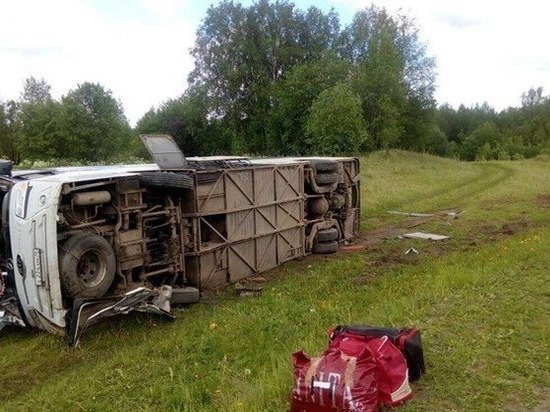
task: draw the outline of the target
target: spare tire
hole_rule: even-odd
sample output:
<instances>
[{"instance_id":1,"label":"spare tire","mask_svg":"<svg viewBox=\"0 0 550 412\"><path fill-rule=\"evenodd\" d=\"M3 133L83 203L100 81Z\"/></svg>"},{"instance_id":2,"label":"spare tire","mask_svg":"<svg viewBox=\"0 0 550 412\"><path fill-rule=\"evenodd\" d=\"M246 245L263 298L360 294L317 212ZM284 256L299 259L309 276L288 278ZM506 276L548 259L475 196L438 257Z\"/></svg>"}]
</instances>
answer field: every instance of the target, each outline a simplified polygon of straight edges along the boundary
<instances>
[{"instance_id":1,"label":"spare tire","mask_svg":"<svg viewBox=\"0 0 550 412\"><path fill-rule=\"evenodd\" d=\"M192 287L186 287L182 288L173 288L171 296L171 304L188 304L198 302L200 298L200 293L199 289Z\"/></svg>"},{"instance_id":2,"label":"spare tire","mask_svg":"<svg viewBox=\"0 0 550 412\"><path fill-rule=\"evenodd\" d=\"M333 241L329 242L316 242L316 243L313 248L313 252L319 254L329 254L337 252L339 246L337 241Z\"/></svg>"},{"instance_id":3,"label":"spare tire","mask_svg":"<svg viewBox=\"0 0 550 412\"><path fill-rule=\"evenodd\" d=\"M327 229L322 229L317 232L316 238L317 242L328 242L337 240L339 236L339 231L335 228L331 228Z\"/></svg>"},{"instance_id":4,"label":"spare tire","mask_svg":"<svg viewBox=\"0 0 550 412\"><path fill-rule=\"evenodd\" d=\"M189 189L194 189L194 182L192 177L188 175L179 173L167 172L147 172L145 173L141 173L139 177L140 181L149 186L162 187L172 188Z\"/></svg>"},{"instance_id":5,"label":"spare tire","mask_svg":"<svg viewBox=\"0 0 550 412\"><path fill-rule=\"evenodd\" d=\"M321 172L336 172L338 169L338 164L336 161L330 160L312 160L311 162L312 166L316 171Z\"/></svg>"},{"instance_id":6,"label":"spare tire","mask_svg":"<svg viewBox=\"0 0 550 412\"><path fill-rule=\"evenodd\" d=\"M319 198L314 198L309 200L308 205L308 207L311 213L316 216L321 216L327 213L329 209L329 202L323 197L317 197Z\"/></svg>"},{"instance_id":7,"label":"spare tire","mask_svg":"<svg viewBox=\"0 0 550 412\"><path fill-rule=\"evenodd\" d=\"M113 282L116 270L116 261L115 254L111 246L107 240L101 236L90 234L83 234L71 237L62 245L59 261L61 285L68 297L75 298L101 298L108 290L111 286Z\"/></svg>"},{"instance_id":8,"label":"spare tire","mask_svg":"<svg viewBox=\"0 0 550 412\"><path fill-rule=\"evenodd\" d=\"M339 174L337 173L318 173L315 178L317 184L320 185L330 185L339 182Z\"/></svg>"}]
</instances>

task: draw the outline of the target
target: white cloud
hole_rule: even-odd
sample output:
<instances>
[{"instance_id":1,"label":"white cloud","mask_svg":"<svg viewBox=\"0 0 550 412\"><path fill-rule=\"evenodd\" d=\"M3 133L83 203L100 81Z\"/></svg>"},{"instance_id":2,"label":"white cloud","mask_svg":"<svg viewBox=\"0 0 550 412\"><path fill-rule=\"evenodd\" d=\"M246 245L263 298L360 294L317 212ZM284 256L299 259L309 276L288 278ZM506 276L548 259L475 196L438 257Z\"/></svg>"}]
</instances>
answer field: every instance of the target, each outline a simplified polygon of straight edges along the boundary
<instances>
[{"instance_id":1,"label":"white cloud","mask_svg":"<svg viewBox=\"0 0 550 412\"><path fill-rule=\"evenodd\" d=\"M193 46L195 27L178 14L185 4L178 2L159 2L154 10L157 21L137 17L130 15L127 19L124 14L108 16L94 8L93 3L69 1L0 2L0 88L0 99L16 98L21 92L24 79L30 76L43 77L51 84L54 96L58 97L85 81L98 82L113 91L114 96L122 101L128 118L134 123L150 107L168 99L179 95L187 88L186 75L194 65L188 49Z\"/></svg>"},{"instance_id":2,"label":"white cloud","mask_svg":"<svg viewBox=\"0 0 550 412\"><path fill-rule=\"evenodd\" d=\"M374 4L385 7L392 13L402 10L415 19L422 39L428 44L428 52L436 57L438 65L438 88L435 96L440 103L447 102L455 106L462 104L471 105L485 101L498 109L520 105L520 95L531 87L544 86L546 94L550 94L550 49L546 43L550 36L550 26L547 22L550 10L550 3L533 0L518 2L467 0L419 0L415 1L399 0L373 0ZM360 9L369 5L371 1L357 0L333 0L335 5Z\"/></svg>"},{"instance_id":3,"label":"white cloud","mask_svg":"<svg viewBox=\"0 0 550 412\"><path fill-rule=\"evenodd\" d=\"M140 2L143 7L147 10L153 13L157 16L163 18L172 18L178 14L188 6L187 2L183 0L141 0Z\"/></svg>"},{"instance_id":4,"label":"white cloud","mask_svg":"<svg viewBox=\"0 0 550 412\"><path fill-rule=\"evenodd\" d=\"M59 97L83 81L100 82L122 101L128 118L134 123L152 106L181 94L187 86L186 77L194 65L189 50L194 43L195 31L208 4L197 0L156 0L93 2L66 0L0 1L0 99L17 98L22 90L24 79L31 75L44 78L51 84L54 96ZM437 58L439 76L436 97L440 103L448 102L457 107L461 103L469 105L485 101L499 109L519 104L521 93L532 87L543 86L546 94L550 93L550 49L546 44L550 34L550 25L546 22L550 9L550 4L533 0L514 2L467 0L458 1L442 0L375 0L374 3L394 13L401 9L416 19L422 39L428 43L428 52ZM371 4L365 0L325 0L324 5L332 4L343 16ZM306 8L309 0L299 0L299 8ZM319 4L313 0L308 4Z\"/></svg>"}]
</instances>

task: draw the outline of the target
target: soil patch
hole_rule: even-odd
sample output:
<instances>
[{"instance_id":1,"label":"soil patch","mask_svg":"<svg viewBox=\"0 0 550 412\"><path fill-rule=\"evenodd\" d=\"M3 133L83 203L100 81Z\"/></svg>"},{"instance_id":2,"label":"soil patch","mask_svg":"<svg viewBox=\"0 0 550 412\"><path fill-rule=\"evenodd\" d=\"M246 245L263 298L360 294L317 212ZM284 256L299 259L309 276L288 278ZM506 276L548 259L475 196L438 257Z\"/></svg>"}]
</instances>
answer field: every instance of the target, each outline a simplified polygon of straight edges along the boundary
<instances>
[{"instance_id":1,"label":"soil patch","mask_svg":"<svg viewBox=\"0 0 550 412\"><path fill-rule=\"evenodd\" d=\"M550 209L550 194L543 194L545 195L541 195L537 196L537 204L541 207L545 209Z\"/></svg>"},{"instance_id":2,"label":"soil patch","mask_svg":"<svg viewBox=\"0 0 550 412\"><path fill-rule=\"evenodd\" d=\"M430 218L416 218L402 227L391 227L376 229L369 232L355 244L365 247L365 253L372 257L367 264L367 273L354 279L356 283L362 284L366 283L374 276L381 274L385 271L403 265L414 265L418 264L427 257L441 257L453 252L461 250L466 251L476 249L485 244L499 241L509 236L524 232L533 227L528 220L520 219L502 224L486 223L477 224L470 230L460 231L468 234L464 237L459 237L441 241L415 241L406 239L390 241L410 231L411 227L419 226L439 217L437 215ZM405 253L410 247L414 247L419 253Z\"/></svg>"},{"instance_id":3,"label":"soil patch","mask_svg":"<svg viewBox=\"0 0 550 412\"><path fill-rule=\"evenodd\" d=\"M550 387L544 387L534 391L534 394L539 400L538 404L533 408L527 409L525 405L522 405L522 399L516 396L512 397L508 396L506 400L506 405L503 411L510 412L516 412L525 411L529 410L533 412L545 412L550 411Z\"/></svg>"},{"instance_id":4,"label":"soil patch","mask_svg":"<svg viewBox=\"0 0 550 412\"><path fill-rule=\"evenodd\" d=\"M499 225L487 223L485 224L480 224L477 228L476 233L472 237L477 237L480 242L494 241L499 240L505 237L524 232L530 229L532 225L529 221L521 219Z\"/></svg>"},{"instance_id":5,"label":"soil patch","mask_svg":"<svg viewBox=\"0 0 550 412\"><path fill-rule=\"evenodd\" d=\"M541 394L542 399L537 406L533 411L534 412L543 412L550 411L550 388L544 388L544 389L540 391L540 396Z\"/></svg>"}]
</instances>

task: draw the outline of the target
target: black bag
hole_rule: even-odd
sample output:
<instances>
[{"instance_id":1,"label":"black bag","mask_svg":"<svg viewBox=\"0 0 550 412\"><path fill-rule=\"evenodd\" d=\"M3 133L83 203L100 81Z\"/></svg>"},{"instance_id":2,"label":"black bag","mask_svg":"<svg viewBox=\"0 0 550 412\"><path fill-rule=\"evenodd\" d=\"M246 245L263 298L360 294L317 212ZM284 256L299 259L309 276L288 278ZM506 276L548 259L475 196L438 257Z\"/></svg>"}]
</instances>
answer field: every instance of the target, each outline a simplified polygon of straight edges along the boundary
<instances>
[{"instance_id":1,"label":"black bag","mask_svg":"<svg viewBox=\"0 0 550 412\"><path fill-rule=\"evenodd\" d=\"M387 336L390 341L402 352L405 357L409 371L409 380L414 381L419 379L421 374L425 373L425 365L420 331L415 328L389 328L366 326L337 326L330 335L331 341L339 335L343 333L368 337L380 337Z\"/></svg>"}]
</instances>

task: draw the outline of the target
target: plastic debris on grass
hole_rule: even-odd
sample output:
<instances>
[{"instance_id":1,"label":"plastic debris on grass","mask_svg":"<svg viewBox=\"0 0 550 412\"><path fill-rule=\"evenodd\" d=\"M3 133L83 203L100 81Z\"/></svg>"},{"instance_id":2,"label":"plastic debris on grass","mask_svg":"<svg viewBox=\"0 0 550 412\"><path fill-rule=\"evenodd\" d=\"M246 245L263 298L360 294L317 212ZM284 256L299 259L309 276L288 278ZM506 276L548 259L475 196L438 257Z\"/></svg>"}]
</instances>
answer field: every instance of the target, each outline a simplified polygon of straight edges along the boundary
<instances>
[{"instance_id":1,"label":"plastic debris on grass","mask_svg":"<svg viewBox=\"0 0 550 412\"><path fill-rule=\"evenodd\" d=\"M413 233L408 233L401 236L399 237L401 238L416 239L422 239L427 240L438 241L445 240L450 238L450 236L434 234L421 232L411 232Z\"/></svg>"}]
</instances>

